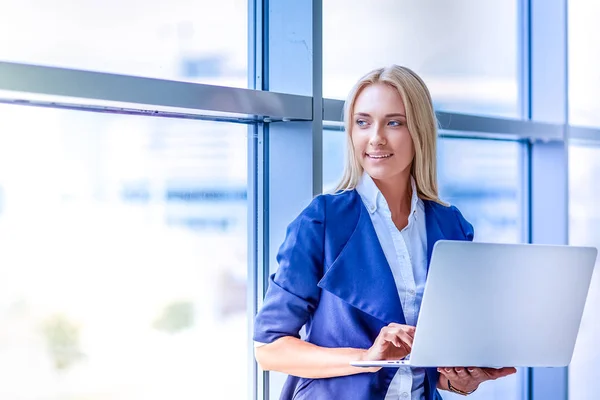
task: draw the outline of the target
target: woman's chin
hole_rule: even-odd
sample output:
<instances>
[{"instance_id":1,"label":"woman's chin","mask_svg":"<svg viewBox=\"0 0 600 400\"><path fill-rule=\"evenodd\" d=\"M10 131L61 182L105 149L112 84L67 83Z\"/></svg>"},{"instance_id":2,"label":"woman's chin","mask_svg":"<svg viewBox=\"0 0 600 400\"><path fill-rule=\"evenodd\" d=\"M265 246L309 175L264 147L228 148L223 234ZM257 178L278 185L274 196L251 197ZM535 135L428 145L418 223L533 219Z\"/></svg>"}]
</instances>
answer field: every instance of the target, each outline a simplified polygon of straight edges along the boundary
<instances>
[{"instance_id":1,"label":"woman's chin","mask_svg":"<svg viewBox=\"0 0 600 400\"><path fill-rule=\"evenodd\" d=\"M402 170L397 168L391 168L387 166L383 166L368 166L365 170L370 177L375 180L383 180L398 179L402 172Z\"/></svg>"}]
</instances>

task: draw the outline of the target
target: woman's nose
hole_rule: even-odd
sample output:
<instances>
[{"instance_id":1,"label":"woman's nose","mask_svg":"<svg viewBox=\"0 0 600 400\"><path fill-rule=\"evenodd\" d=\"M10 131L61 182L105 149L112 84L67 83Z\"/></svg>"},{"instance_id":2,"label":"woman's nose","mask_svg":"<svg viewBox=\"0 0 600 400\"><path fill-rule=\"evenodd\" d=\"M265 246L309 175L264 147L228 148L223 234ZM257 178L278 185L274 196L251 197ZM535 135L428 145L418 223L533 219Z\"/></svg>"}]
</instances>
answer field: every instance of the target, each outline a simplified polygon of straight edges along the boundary
<instances>
[{"instance_id":1,"label":"woman's nose","mask_svg":"<svg viewBox=\"0 0 600 400\"><path fill-rule=\"evenodd\" d=\"M375 128L374 130L373 128L373 134L371 135L369 143L373 146L377 146L384 145L386 142L384 136L379 128Z\"/></svg>"}]
</instances>

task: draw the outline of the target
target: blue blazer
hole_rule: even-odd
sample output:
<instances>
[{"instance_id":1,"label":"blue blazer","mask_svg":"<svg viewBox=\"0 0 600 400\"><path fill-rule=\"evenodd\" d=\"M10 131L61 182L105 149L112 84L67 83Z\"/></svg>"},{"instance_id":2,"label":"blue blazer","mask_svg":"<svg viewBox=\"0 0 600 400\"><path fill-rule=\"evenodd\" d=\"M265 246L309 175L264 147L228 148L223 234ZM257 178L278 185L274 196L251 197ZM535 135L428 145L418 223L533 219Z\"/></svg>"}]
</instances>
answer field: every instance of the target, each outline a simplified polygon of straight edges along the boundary
<instances>
[{"instance_id":1,"label":"blue blazer","mask_svg":"<svg viewBox=\"0 0 600 400\"><path fill-rule=\"evenodd\" d=\"M299 330L306 325L306 341L322 347L334 347L369 348L383 327L391 323L406 324L395 282L367 210L355 189L338 194L317 196L288 227L285 239L278 252L279 270L271 276L263 305L255 319L254 341L270 343L283 336L300 337ZM382 368L379 372L323 379L311 379L288 376L280 396L281 400L324 399L383 400L397 368ZM463 217L459 210L453 206L447 207L431 201L424 201L427 233L428 267L434 243L440 239L461 240L473 240L473 227ZM428 368L426 374L425 391L427 400L442 399L436 388L439 375L436 368Z\"/></svg>"}]
</instances>

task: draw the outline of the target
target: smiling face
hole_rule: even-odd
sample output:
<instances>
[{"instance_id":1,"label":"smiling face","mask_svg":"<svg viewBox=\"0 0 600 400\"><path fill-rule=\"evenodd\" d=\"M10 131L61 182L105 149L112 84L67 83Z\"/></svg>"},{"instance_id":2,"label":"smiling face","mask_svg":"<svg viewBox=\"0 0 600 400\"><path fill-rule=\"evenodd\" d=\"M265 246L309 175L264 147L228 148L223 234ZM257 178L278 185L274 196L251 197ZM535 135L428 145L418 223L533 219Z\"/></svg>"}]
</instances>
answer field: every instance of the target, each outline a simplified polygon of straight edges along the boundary
<instances>
[{"instance_id":1,"label":"smiling face","mask_svg":"<svg viewBox=\"0 0 600 400\"><path fill-rule=\"evenodd\" d=\"M413 141L407 126L405 107L399 92L392 86L382 83L376 83L366 86L357 96L352 114L351 136L355 154L363 169L375 180L392 181L405 174L409 174L415 155Z\"/></svg>"}]
</instances>

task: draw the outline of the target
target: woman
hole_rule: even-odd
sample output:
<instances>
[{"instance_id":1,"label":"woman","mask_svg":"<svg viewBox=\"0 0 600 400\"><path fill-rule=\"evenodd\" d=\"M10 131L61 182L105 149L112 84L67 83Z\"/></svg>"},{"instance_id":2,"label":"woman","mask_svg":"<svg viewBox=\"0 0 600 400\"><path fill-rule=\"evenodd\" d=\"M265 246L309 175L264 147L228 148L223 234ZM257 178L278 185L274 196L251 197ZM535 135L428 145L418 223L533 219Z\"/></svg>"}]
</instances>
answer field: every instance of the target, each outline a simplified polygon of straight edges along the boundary
<instances>
[{"instance_id":1,"label":"woman","mask_svg":"<svg viewBox=\"0 0 600 400\"><path fill-rule=\"evenodd\" d=\"M442 368L433 369L387 368L359 368L348 365L353 360L375 360L404 358L410 351L433 245L439 239L473 240L473 229L457 208L445 204L438 197L436 177L436 120L429 92L424 83L415 73L405 67L394 66L372 71L359 80L350 93L345 106L345 120L348 154L343 178L335 194L317 196L288 227L286 238L278 253L279 270L272 275L263 305L255 320L256 359L263 369L279 371L290 375L283 389L281 399L337 399L382 400L406 398L431 400L440 398L437 388L469 395L484 381L514 373L516 369ZM306 340L300 340L299 331L306 324Z\"/></svg>"}]
</instances>

